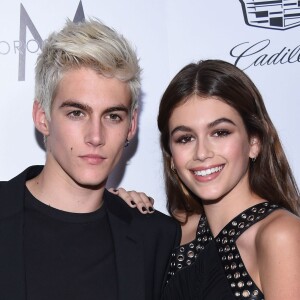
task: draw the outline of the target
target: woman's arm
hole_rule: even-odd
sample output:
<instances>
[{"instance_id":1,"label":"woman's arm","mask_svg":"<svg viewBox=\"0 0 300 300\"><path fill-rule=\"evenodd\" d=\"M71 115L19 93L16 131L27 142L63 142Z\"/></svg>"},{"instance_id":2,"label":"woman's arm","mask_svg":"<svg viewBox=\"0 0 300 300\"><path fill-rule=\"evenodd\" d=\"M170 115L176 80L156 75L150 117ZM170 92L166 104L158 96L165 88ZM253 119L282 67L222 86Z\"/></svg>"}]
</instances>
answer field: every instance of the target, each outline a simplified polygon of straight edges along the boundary
<instances>
[{"instance_id":1,"label":"woman's arm","mask_svg":"<svg viewBox=\"0 0 300 300\"><path fill-rule=\"evenodd\" d=\"M145 193L141 192L131 191L126 191L126 190L122 188L114 189L112 188L108 191L117 195L125 201L130 207L135 208L136 206L141 213L145 214L154 212L154 206L153 208L154 203L154 199L150 197L148 197Z\"/></svg>"}]
</instances>

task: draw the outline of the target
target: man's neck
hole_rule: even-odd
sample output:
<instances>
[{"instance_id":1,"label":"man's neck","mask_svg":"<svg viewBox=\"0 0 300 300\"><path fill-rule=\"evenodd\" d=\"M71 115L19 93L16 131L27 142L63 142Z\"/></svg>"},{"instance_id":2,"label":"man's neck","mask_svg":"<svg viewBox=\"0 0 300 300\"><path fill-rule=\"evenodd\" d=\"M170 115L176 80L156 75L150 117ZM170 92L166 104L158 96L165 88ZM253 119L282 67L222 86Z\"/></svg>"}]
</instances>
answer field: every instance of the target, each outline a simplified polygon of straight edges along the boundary
<instances>
[{"instance_id":1,"label":"man's neck","mask_svg":"<svg viewBox=\"0 0 300 300\"><path fill-rule=\"evenodd\" d=\"M41 173L36 177L31 179L26 182L26 186L34 197L40 201L52 207L63 211L77 213L87 213L92 212L100 208L103 203L103 195L105 187L105 182L101 186L93 187L82 186L71 180L67 180L56 174L48 170L46 166L45 166Z\"/></svg>"}]
</instances>

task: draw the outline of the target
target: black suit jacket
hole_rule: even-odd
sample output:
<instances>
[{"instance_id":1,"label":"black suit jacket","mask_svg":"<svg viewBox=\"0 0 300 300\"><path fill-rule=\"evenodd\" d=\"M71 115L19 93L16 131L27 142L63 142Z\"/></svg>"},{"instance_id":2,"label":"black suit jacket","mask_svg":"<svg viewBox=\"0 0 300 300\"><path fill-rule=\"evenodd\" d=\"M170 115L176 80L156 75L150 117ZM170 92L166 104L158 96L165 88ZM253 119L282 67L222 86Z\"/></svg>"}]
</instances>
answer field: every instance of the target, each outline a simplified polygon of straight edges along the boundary
<instances>
[{"instance_id":1,"label":"black suit jacket","mask_svg":"<svg viewBox=\"0 0 300 300\"><path fill-rule=\"evenodd\" d=\"M179 243L180 235L179 225L175 221L159 212L147 215L140 214L137 210L128 207L126 203L117 196L105 191L104 195L115 248L115 256L117 268L119 300L146 300L159 299L163 283L166 268L168 264L170 253L173 247ZM42 169L42 165L29 168L9 181L0 183L0 300L26 300L26 275L24 263L23 244L24 198L24 189L26 180L37 176Z\"/></svg>"}]
</instances>

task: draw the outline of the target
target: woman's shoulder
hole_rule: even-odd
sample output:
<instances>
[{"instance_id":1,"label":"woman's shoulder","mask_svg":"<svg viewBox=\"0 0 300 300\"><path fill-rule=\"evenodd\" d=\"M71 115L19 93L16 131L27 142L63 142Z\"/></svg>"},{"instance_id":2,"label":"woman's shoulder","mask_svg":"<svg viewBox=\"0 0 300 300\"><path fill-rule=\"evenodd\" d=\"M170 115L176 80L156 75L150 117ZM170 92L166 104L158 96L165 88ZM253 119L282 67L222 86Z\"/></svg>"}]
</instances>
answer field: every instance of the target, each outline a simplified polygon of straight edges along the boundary
<instances>
[{"instance_id":1,"label":"woman's shoulder","mask_svg":"<svg viewBox=\"0 0 300 300\"><path fill-rule=\"evenodd\" d=\"M176 220L178 220L181 224L181 230L182 234L181 243L179 244L183 245L195 240L198 226L201 215L197 214L194 214L187 216L187 213L184 211L176 210L173 214Z\"/></svg>"},{"instance_id":2,"label":"woman's shoulder","mask_svg":"<svg viewBox=\"0 0 300 300\"><path fill-rule=\"evenodd\" d=\"M269 299L299 299L300 293L300 287L298 282L300 274L300 218L283 209L278 209L268 216L259 227L256 236L256 243L258 270L261 284L265 297Z\"/></svg>"},{"instance_id":3,"label":"woman's shoulder","mask_svg":"<svg viewBox=\"0 0 300 300\"><path fill-rule=\"evenodd\" d=\"M272 249L284 249L288 247L295 247L300 249L300 219L299 217L284 209L278 209L271 214L262 222L258 229L256 237L256 245L259 252L264 253L269 252L265 250Z\"/></svg>"}]
</instances>

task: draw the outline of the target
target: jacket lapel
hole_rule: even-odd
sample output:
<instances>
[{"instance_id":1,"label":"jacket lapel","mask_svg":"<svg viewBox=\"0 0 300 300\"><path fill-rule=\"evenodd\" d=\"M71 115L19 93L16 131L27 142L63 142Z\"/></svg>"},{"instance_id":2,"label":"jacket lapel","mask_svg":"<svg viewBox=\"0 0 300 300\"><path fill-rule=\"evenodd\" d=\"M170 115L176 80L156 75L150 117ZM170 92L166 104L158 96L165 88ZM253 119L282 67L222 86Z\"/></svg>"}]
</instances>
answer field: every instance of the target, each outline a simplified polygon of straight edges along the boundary
<instances>
[{"instance_id":1,"label":"jacket lapel","mask_svg":"<svg viewBox=\"0 0 300 300\"><path fill-rule=\"evenodd\" d=\"M117 197L106 191L105 192L104 197L106 205L113 238L115 250L115 254L119 291L118 289L119 300L131 300L136 299L141 300L145 299L145 294L144 261L142 245L137 236L134 232L134 228L131 223L132 217L128 211L128 207Z\"/></svg>"},{"instance_id":2,"label":"jacket lapel","mask_svg":"<svg viewBox=\"0 0 300 300\"><path fill-rule=\"evenodd\" d=\"M24 201L24 189L26 180L36 176L41 171L42 167L35 167L26 170L15 178L6 183L1 183L0 188L0 279L1 286L0 291L0 300L26 300L26 279L25 274L23 244ZM125 203L107 191L105 191L104 197L107 208L115 249L115 254L117 273L119 300L144 300L145 296L144 259L142 245L134 231L134 226L131 224L132 218Z\"/></svg>"}]
</instances>

